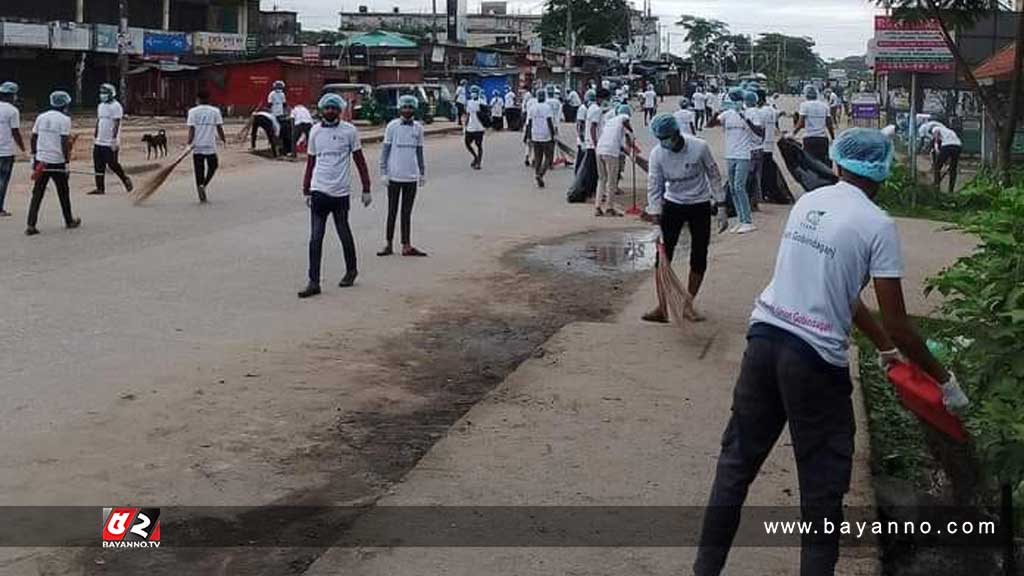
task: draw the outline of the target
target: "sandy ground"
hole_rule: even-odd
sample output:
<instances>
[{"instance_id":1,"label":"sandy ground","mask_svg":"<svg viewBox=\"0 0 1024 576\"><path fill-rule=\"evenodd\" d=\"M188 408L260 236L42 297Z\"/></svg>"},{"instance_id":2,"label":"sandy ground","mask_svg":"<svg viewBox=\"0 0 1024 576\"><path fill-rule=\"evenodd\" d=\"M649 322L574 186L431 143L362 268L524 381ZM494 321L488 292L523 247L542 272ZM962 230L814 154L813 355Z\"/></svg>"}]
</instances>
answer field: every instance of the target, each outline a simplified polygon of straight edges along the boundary
<instances>
[{"instance_id":1,"label":"sandy ground","mask_svg":"<svg viewBox=\"0 0 1024 576\"><path fill-rule=\"evenodd\" d=\"M379 186L373 207L352 211L362 271L357 288L343 292L327 282L325 295L311 302L297 302L293 292L304 283L306 215L298 190L300 165L251 157L227 167L210 188L211 204L198 206L186 171L177 176L148 205L135 209L121 194L85 198L79 185L73 200L86 225L78 231L61 230L54 197L47 197L39 238L21 236L24 192L13 197L19 217L0 223L0 296L6 304L0 331L0 426L7 441L0 449L0 492L6 505L105 505L143 502L164 506L295 504L332 505L372 502L405 476L452 426L464 431L465 413L566 324L607 320L629 304L613 329L601 325L565 354L580 363L609 362L601 347L630 348L617 340L653 333L632 320L650 296L635 290L644 273L594 278L524 265L522 251L539 241L594 228L620 227L625 223L593 220L590 206L567 206L562 198L572 173L556 170L541 191L521 163L519 134L489 136L483 172L472 172L459 138L431 139L427 154L429 183L417 205L414 241L432 258L376 260L384 215ZM7 550L0 560L0 572L14 574L133 574L140 573L301 574L324 550L181 551L142 556L108 555L94 547L59 552ZM738 329L756 289L767 279L782 209L759 216L766 229L753 237L723 239L714 256L755 263L738 274L723 273L706 293L704 306L728 331L715 345L726 377L738 362L743 332ZM728 378L717 375L710 408L694 412L690 420L703 444L669 443L659 449L699 460L683 493L692 505L707 483L714 443L727 409ZM945 258L932 246L905 239L909 259L926 250L928 266L942 266L964 243L942 242ZM329 232L325 257L325 281L341 275L340 253ZM591 486L609 482L598 494L630 495L629 473L618 484L610 470ZM662 365L648 365L644 383L675 398L660 380ZM616 573L634 573L658 559L630 561L627 554ZM529 479L538 464L521 457L519 474ZM681 479L677 478L652 492L669 498ZM594 445L578 457L598 459L609 447ZM652 475L676 471L683 461L665 461ZM505 431L502 436L528 445L533 439ZM496 486L493 495L513 494L514 485ZM934 244L930 231L922 226L919 239ZM791 478L781 473L772 495ZM658 426L676 426L678 413ZM376 148L369 146L369 162L375 166Z\"/></svg>"}]
</instances>

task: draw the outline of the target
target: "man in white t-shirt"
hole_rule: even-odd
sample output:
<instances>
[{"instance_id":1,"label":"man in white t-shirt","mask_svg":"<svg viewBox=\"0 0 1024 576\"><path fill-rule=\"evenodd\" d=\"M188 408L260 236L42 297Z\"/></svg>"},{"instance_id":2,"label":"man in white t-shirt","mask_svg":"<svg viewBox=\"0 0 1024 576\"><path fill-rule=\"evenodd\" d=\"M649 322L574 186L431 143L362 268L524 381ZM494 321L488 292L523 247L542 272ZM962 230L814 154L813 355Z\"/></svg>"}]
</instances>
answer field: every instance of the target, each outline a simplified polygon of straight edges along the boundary
<instances>
[{"instance_id":1,"label":"man in white t-shirt","mask_svg":"<svg viewBox=\"0 0 1024 576\"><path fill-rule=\"evenodd\" d=\"M930 353L906 314L901 279L905 271L896 223L872 201L891 169L893 147L888 137L876 130L853 128L838 136L831 153L839 167L840 183L804 194L792 208L781 239L772 280L755 302L729 420L723 440L693 573L700 576L721 574L738 525L748 489L787 423L799 479L802 520L816 527L818 536L803 540L800 574L833 575L839 549L839 530L827 535L820 527L826 519L835 524L842 520L843 498L849 487L854 449L854 416L848 360L849 335L854 325L877 346L883 365L908 359L942 384L945 405L956 412L969 404L952 375ZM870 277L883 319L880 327L859 297Z\"/></svg>"},{"instance_id":2,"label":"man in white t-shirt","mask_svg":"<svg viewBox=\"0 0 1024 576\"><path fill-rule=\"evenodd\" d=\"M94 141L93 156L96 188L87 194L94 195L105 195L105 173L107 166L120 179L127 192L132 192L133 186L131 179L126 175L119 162L120 131L122 119L124 115L123 108L116 98L116 88L111 84L105 83L100 86L99 97L100 102L97 109L97 121L94 133Z\"/></svg>"},{"instance_id":3,"label":"man in white t-shirt","mask_svg":"<svg viewBox=\"0 0 1024 576\"><path fill-rule=\"evenodd\" d=\"M830 114L835 125L838 125L842 108L842 99L835 90L830 89L827 91L828 97L828 102L830 110Z\"/></svg>"},{"instance_id":4,"label":"man in white t-shirt","mask_svg":"<svg viewBox=\"0 0 1024 576\"><path fill-rule=\"evenodd\" d=\"M290 114L293 126L294 139L295 145L293 148L293 157L297 154L298 143L305 137L307 147L309 134L315 122L313 117L308 108L301 104L293 106Z\"/></svg>"},{"instance_id":5,"label":"man in white t-shirt","mask_svg":"<svg viewBox=\"0 0 1024 576\"><path fill-rule=\"evenodd\" d=\"M481 118L481 112L485 104L482 100L479 87L474 85L469 90L469 98L466 103L466 121L464 131L464 142L472 157L471 168L480 171L483 155L483 146L485 127Z\"/></svg>"},{"instance_id":6,"label":"man in white t-shirt","mask_svg":"<svg viewBox=\"0 0 1024 576\"><path fill-rule=\"evenodd\" d=\"M424 126L414 118L419 105L417 98L409 94L399 97L400 117L393 120L386 127L380 161L380 173L388 194L388 214L386 222L386 245L377 255L382 257L392 255L396 221L401 210L401 255L411 257L424 257L428 255L411 245L411 215L418 188L425 185L424 136Z\"/></svg>"},{"instance_id":7,"label":"man in white t-shirt","mask_svg":"<svg viewBox=\"0 0 1024 576\"><path fill-rule=\"evenodd\" d=\"M510 131L517 131L521 129L520 125L522 120L521 111L516 100L516 93L510 86L506 85L504 96L504 113L506 120L507 129Z\"/></svg>"},{"instance_id":8,"label":"man in white t-shirt","mask_svg":"<svg viewBox=\"0 0 1024 576\"><path fill-rule=\"evenodd\" d=\"M657 94L655 91L653 84L648 83L645 91L642 96L643 100L643 105L644 125L647 126L650 120L655 116L657 107Z\"/></svg>"},{"instance_id":9,"label":"man in white t-shirt","mask_svg":"<svg viewBox=\"0 0 1024 576\"><path fill-rule=\"evenodd\" d=\"M502 131L504 127L504 96L497 90L493 90L490 102L490 112L491 128L496 131Z\"/></svg>"},{"instance_id":10,"label":"man in white t-shirt","mask_svg":"<svg viewBox=\"0 0 1024 576\"><path fill-rule=\"evenodd\" d=\"M68 163L70 158L71 144L70 138L72 125L71 119L67 114L72 100L69 94L63 91L55 91L49 96L50 109L37 117L33 127L31 142L31 149L34 162L34 173L35 181L32 192L25 233L29 237L40 233L36 227L41 203L50 180L54 181L66 226L70 229L78 228L81 224L81 220L72 214L70 198Z\"/></svg>"},{"instance_id":11,"label":"man in white t-shirt","mask_svg":"<svg viewBox=\"0 0 1024 576\"><path fill-rule=\"evenodd\" d=\"M680 109L673 114L677 122L678 127L681 133L685 135L696 136L696 115L695 111L691 109L691 103L686 97L682 97L679 101Z\"/></svg>"},{"instance_id":12,"label":"man in white t-shirt","mask_svg":"<svg viewBox=\"0 0 1024 576\"><path fill-rule=\"evenodd\" d=\"M575 123L577 119L577 114L582 104L582 100L576 89L570 89L567 95L565 109L565 120L568 122Z\"/></svg>"},{"instance_id":13,"label":"man in white t-shirt","mask_svg":"<svg viewBox=\"0 0 1024 576\"><path fill-rule=\"evenodd\" d=\"M8 81L0 84L0 217L6 217L11 215L5 208L5 197L14 169L16 148L24 153L25 147L20 130L20 112L14 105L19 89L16 83Z\"/></svg>"},{"instance_id":14,"label":"man in white t-shirt","mask_svg":"<svg viewBox=\"0 0 1024 576\"><path fill-rule=\"evenodd\" d=\"M633 151L637 150L630 121L632 110L628 104L619 104L613 115L605 121L595 148L598 165L598 189L595 195L595 216L621 217L625 215L614 207L614 195L620 193L619 186L620 168L622 164L623 147Z\"/></svg>"},{"instance_id":15,"label":"man in white t-shirt","mask_svg":"<svg viewBox=\"0 0 1024 576\"><path fill-rule=\"evenodd\" d=\"M534 151L533 156L536 185L542 189L545 185L544 176L553 162L556 128L553 109L548 102L546 91L540 90L537 94L536 99L527 111L527 120L524 138L524 142L530 142Z\"/></svg>"},{"instance_id":16,"label":"man in white t-shirt","mask_svg":"<svg viewBox=\"0 0 1024 576\"><path fill-rule=\"evenodd\" d=\"M704 92L702 88L698 86L693 95L692 98L693 109L695 117L695 126L697 131L703 130L706 120L707 103L708 97Z\"/></svg>"},{"instance_id":17,"label":"man in white t-shirt","mask_svg":"<svg viewBox=\"0 0 1024 576\"><path fill-rule=\"evenodd\" d=\"M466 80L462 79L459 83L455 92L455 100L457 111L457 125L462 128L463 122L463 118L466 113L466 106L468 99L468 89Z\"/></svg>"},{"instance_id":18,"label":"man in white t-shirt","mask_svg":"<svg viewBox=\"0 0 1024 576\"><path fill-rule=\"evenodd\" d=\"M197 94L197 105L188 111L186 124L188 128L188 144L193 146L193 164L198 197L201 203L207 203L206 189L213 177L218 167L217 144L218 137L221 142L226 144L221 111L216 107L209 105L209 93L205 90L200 90Z\"/></svg>"},{"instance_id":19,"label":"man in white t-shirt","mask_svg":"<svg viewBox=\"0 0 1024 576\"><path fill-rule=\"evenodd\" d=\"M350 207L350 171L353 161L358 171L362 187L362 203L367 208L372 202L370 177L357 130L353 125L340 119L341 112L348 105L340 95L329 93L322 96L318 104L322 118L322 122L314 126L310 133L307 162L303 184L303 193L311 212L311 231L309 245L309 263L308 284L297 296L302 299L320 294L322 244L328 218L332 217L342 246L346 268L346 272L338 287L352 287L358 274L355 244L348 218Z\"/></svg>"},{"instance_id":20,"label":"man in white t-shirt","mask_svg":"<svg viewBox=\"0 0 1024 576\"><path fill-rule=\"evenodd\" d=\"M933 170L935 188L939 189L943 175L942 171L945 165L949 163L948 176L948 190L950 195L954 194L958 175L958 166L962 148L962 142L956 132L937 122L930 130L933 140L933 147L935 151Z\"/></svg>"},{"instance_id":21,"label":"man in white t-shirt","mask_svg":"<svg viewBox=\"0 0 1024 576\"><path fill-rule=\"evenodd\" d=\"M762 193L762 181L764 162L764 137L766 130L763 124L763 115L760 109L760 98L756 92L748 90L744 96L744 104L745 112L751 116L754 125L761 127L761 131L753 133L751 140L751 161L750 172L747 182L747 190L750 201L751 210L755 212L759 211L759 203Z\"/></svg>"},{"instance_id":22,"label":"man in white t-shirt","mask_svg":"<svg viewBox=\"0 0 1024 576\"><path fill-rule=\"evenodd\" d=\"M800 104L794 128L794 135L804 130L803 147L806 152L827 166L831 166L828 153L830 138L834 139L834 125L828 104L819 100L819 94L817 88L809 84L804 91L805 101Z\"/></svg>"},{"instance_id":23,"label":"man in white t-shirt","mask_svg":"<svg viewBox=\"0 0 1024 576\"><path fill-rule=\"evenodd\" d=\"M751 164L751 155L754 148L754 140L757 135L763 138L764 130L756 110L747 110L742 107L746 91L736 88L728 93L731 106L710 121L707 127L723 126L725 131L725 152L731 197L735 207L739 223L729 232L743 234L755 231L757 227L753 225L747 185Z\"/></svg>"},{"instance_id":24,"label":"man in white t-shirt","mask_svg":"<svg viewBox=\"0 0 1024 576\"><path fill-rule=\"evenodd\" d=\"M761 116L761 122L765 130L763 150L763 163L761 183L761 200L779 199L780 193L778 182L778 169L773 155L778 135L778 110L767 100L765 91L758 94L761 99L761 104L758 110Z\"/></svg>"},{"instance_id":25,"label":"man in white t-shirt","mask_svg":"<svg viewBox=\"0 0 1024 576\"><path fill-rule=\"evenodd\" d=\"M270 113L281 121L287 114L287 97L285 91L285 82L278 80L272 84L272 91L268 94L267 101Z\"/></svg>"}]
</instances>

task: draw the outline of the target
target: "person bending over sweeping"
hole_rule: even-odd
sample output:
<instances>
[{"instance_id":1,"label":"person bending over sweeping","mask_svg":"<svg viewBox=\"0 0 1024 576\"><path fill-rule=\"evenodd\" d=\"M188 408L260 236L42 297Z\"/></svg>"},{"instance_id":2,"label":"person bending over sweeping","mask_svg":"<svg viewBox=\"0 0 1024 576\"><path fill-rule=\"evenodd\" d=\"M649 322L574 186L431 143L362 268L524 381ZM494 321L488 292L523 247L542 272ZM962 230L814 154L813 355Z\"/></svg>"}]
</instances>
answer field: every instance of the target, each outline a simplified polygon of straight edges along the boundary
<instances>
[{"instance_id":1,"label":"person bending over sweeping","mask_svg":"<svg viewBox=\"0 0 1024 576\"><path fill-rule=\"evenodd\" d=\"M350 160L354 161L359 173L362 186L362 203L367 208L372 201L370 180L357 129L351 124L340 120L340 113L348 105L340 95L330 93L323 96L318 103L323 122L314 126L309 137L307 164L303 184L303 192L311 212L311 229L309 245L309 279L307 287L298 293L299 298L308 298L321 293L320 281L322 245L328 217L333 217L336 230L342 245L346 268L346 272L338 287L349 287L353 285L357 276L357 264L354 240L348 220L350 205Z\"/></svg>"},{"instance_id":2,"label":"person bending over sweeping","mask_svg":"<svg viewBox=\"0 0 1024 576\"><path fill-rule=\"evenodd\" d=\"M32 192L25 234L31 236L39 233L36 227L39 210L48 184L51 179L55 184L66 227L70 229L78 228L81 224L81 220L73 216L70 198L68 165L70 161L71 145L70 135L72 124L71 118L67 114L72 100L70 95L63 91L55 91L49 95L50 110L41 114L36 118L30 142L33 159L34 172L38 173Z\"/></svg>"},{"instance_id":3,"label":"person bending over sweeping","mask_svg":"<svg viewBox=\"0 0 1024 576\"><path fill-rule=\"evenodd\" d=\"M201 203L207 202L206 189L218 168L217 139L226 144L226 140L223 128L223 119L219 108L209 105L209 95L207 91L201 89L197 94L197 105L189 110L187 115L188 137L188 144L193 146L193 164L198 197Z\"/></svg>"},{"instance_id":4,"label":"person bending over sweeping","mask_svg":"<svg viewBox=\"0 0 1024 576\"><path fill-rule=\"evenodd\" d=\"M691 240L688 288L691 298L683 316L695 322L702 319L691 303L700 290L706 271L711 228L711 217L717 213L720 231L728 224L724 191L718 166L708 145L701 139L683 135L673 115L663 113L656 116L650 124L650 130L660 143L649 153L648 204L643 218L660 226L667 262L657 262L659 266L670 266L683 226L688 226ZM666 296L656 281L658 304L656 308L641 318L647 322L668 323Z\"/></svg>"},{"instance_id":5,"label":"person bending over sweeping","mask_svg":"<svg viewBox=\"0 0 1024 576\"><path fill-rule=\"evenodd\" d=\"M116 88L111 84L105 83L100 86L99 97L100 102L97 109L97 121L94 133L94 141L93 156L96 188L87 194L94 195L105 195L105 171L108 166L120 180L127 192L131 193L134 188L131 180L125 173L119 162L120 129L124 113L122 105L116 100Z\"/></svg>"},{"instance_id":6,"label":"person bending over sweeping","mask_svg":"<svg viewBox=\"0 0 1024 576\"><path fill-rule=\"evenodd\" d=\"M748 489L787 423L798 470L802 521L817 527L802 537L800 575L832 576L839 551L839 533L827 534L820 527L826 519L838 525L843 519L843 498L849 488L854 447L854 419L848 363L849 333L854 324L883 351L880 360L886 363L900 359L903 354L942 384L945 407L956 412L969 404L953 375L937 362L913 327L905 309L901 279L904 269L896 223L872 201L891 171L893 148L891 140L879 130L852 128L839 135L829 154L839 167L840 182L808 193L800 198L791 211L779 246L773 278L755 302L729 420L727 424L693 570L696 576L720 575L739 524ZM872 277L883 321L879 327L861 300L860 292Z\"/></svg>"},{"instance_id":7,"label":"person bending over sweeping","mask_svg":"<svg viewBox=\"0 0 1024 576\"><path fill-rule=\"evenodd\" d=\"M410 95L404 95L399 98L400 117L391 121L386 127L380 162L380 170L382 182L386 186L388 195L388 212L386 224L386 245L377 255L382 257L391 255L396 222L400 206L401 212L401 233L402 255L424 257L428 255L411 245L411 215L417 191L417 182L420 187L425 186L425 165L423 152L424 132L422 124L414 119L418 104L417 97Z\"/></svg>"}]
</instances>

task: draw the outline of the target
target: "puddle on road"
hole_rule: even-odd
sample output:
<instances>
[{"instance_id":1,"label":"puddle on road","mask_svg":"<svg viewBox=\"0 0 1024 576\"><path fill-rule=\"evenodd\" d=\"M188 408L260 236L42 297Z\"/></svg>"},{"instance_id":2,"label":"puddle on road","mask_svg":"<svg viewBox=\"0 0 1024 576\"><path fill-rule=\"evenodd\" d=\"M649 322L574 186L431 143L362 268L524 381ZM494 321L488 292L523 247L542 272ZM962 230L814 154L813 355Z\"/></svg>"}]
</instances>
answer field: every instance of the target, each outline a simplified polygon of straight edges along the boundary
<instances>
[{"instance_id":1,"label":"puddle on road","mask_svg":"<svg viewBox=\"0 0 1024 576\"><path fill-rule=\"evenodd\" d=\"M555 243L541 243L526 251L525 259L528 264L545 266L559 272L568 271L577 274L591 276L600 276L649 270L654 266L656 250L655 241L657 230L650 228L627 230L605 230L574 235L560 239Z\"/></svg>"}]
</instances>

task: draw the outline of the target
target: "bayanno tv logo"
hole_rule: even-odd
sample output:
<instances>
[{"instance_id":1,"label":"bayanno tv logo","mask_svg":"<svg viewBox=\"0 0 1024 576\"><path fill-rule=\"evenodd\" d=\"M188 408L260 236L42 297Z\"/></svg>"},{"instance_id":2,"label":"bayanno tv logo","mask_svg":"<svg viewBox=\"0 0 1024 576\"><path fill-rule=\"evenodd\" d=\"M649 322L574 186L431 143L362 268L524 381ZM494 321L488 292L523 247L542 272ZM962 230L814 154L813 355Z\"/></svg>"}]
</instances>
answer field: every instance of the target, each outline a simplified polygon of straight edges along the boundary
<instances>
[{"instance_id":1,"label":"bayanno tv logo","mask_svg":"<svg viewBox=\"0 0 1024 576\"><path fill-rule=\"evenodd\" d=\"M102 548L158 548L160 544L160 508L120 507L112 508L103 508L101 530L102 528Z\"/></svg>"}]
</instances>

